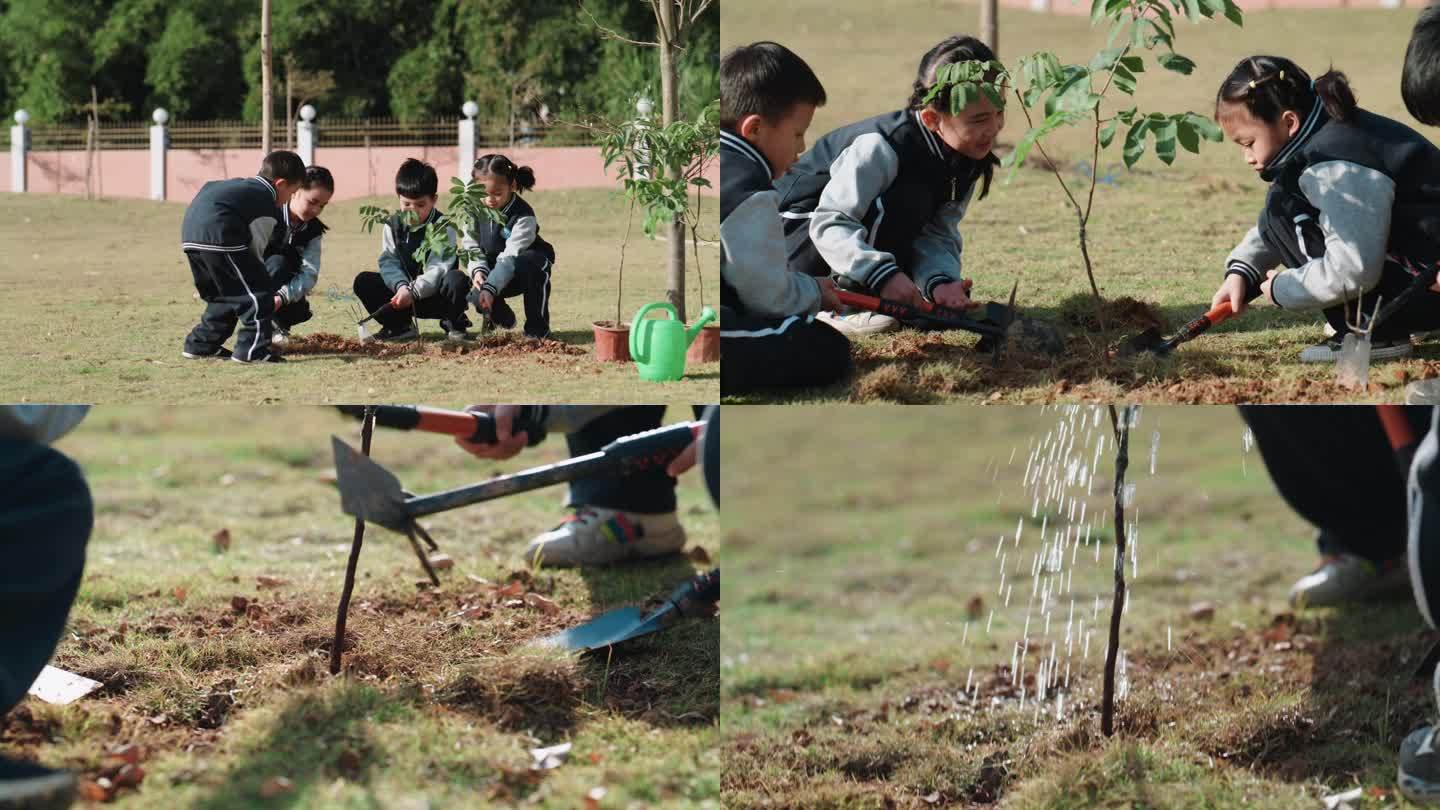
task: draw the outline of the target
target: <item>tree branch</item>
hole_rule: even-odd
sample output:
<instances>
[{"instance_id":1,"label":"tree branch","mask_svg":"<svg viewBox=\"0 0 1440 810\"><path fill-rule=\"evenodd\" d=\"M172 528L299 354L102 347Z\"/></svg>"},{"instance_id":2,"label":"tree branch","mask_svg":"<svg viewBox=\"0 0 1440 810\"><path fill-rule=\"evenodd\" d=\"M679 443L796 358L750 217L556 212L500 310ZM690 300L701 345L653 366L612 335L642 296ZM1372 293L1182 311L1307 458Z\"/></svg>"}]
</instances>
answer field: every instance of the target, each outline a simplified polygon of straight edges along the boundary
<instances>
[{"instance_id":1,"label":"tree branch","mask_svg":"<svg viewBox=\"0 0 1440 810\"><path fill-rule=\"evenodd\" d=\"M583 2L577 4L581 12L589 19L591 23L600 33L602 38L611 39L629 44L645 47L659 47L659 43L655 42L634 40L624 36L614 30L599 23L592 13L588 11Z\"/></svg>"}]
</instances>

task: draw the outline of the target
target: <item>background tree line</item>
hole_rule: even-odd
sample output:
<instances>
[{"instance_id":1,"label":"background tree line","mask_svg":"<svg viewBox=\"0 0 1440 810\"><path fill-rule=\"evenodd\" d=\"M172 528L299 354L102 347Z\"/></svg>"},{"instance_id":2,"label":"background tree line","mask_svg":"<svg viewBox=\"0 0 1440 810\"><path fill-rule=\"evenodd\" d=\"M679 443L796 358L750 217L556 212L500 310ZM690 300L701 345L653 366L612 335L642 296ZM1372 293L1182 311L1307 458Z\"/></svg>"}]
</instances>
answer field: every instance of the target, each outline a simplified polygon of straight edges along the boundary
<instances>
[{"instance_id":1,"label":"background tree line","mask_svg":"<svg viewBox=\"0 0 1440 810\"><path fill-rule=\"evenodd\" d=\"M543 108L552 116L571 120L592 112L621 117L633 109L633 94L644 89L658 102L660 82L655 51L601 36L594 22L636 40L654 40L656 24L650 5L640 0L585 0L584 11L575 0L274 0L272 25L277 121L285 121L285 81L289 76L297 105L307 98L327 117L397 117L403 120L457 115L461 99L475 99L484 121L534 121ZM112 118L145 119L157 105L184 119L239 118L257 122L261 116L259 3L251 0L0 0L0 110L27 109L35 122L79 121L94 84L99 98L111 100ZM680 67L680 114L690 117L718 95L719 4L708 8L688 39Z\"/></svg>"}]
</instances>

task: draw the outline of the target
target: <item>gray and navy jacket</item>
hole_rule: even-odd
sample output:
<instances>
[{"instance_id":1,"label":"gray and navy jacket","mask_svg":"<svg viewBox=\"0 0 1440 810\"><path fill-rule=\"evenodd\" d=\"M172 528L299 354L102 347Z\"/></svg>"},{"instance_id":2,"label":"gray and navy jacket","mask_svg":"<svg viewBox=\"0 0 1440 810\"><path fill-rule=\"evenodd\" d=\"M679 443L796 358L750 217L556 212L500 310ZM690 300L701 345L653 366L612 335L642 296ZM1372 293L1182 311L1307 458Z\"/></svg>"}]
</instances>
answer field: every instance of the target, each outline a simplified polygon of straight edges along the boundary
<instances>
[{"instance_id":1,"label":"gray and navy jacket","mask_svg":"<svg viewBox=\"0 0 1440 810\"><path fill-rule=\"evenodd\" d=\"M877 290L895 273L907 273L928 299L938 284L960 281L962 242L958 227L986 164L955 153L921 123L916 111L903 110L867 119L825 134L777 184L791 265L813 275L837 273L845 286Z\"/></svg>"},{"instance_id":2,"label":"gray and navy jacket","mask_svg":"<svg viewBox=\"0 0 1440 810\"><path fill-rule=\"evenodd\" d=\"M1440 150L1418 133L1398 122L1358 108L1350 121L1333 121L1318 100L1295 136L1263 169L1260 176L1272 184L1258 225L1250 230L1226 260L1226 276L1239 275L1247 281L1248 297L1256 297L1268 270L1280 265L1289 268L1276 276L1271 291L1278 306L1294 309L1322 309L1341 304L1378 285L1388 260L1414 270L1440 260Z\"/></svg>"},{"instance_id":3,"label":"gray and navy jacket","mask_svg":"<svg viewBox=\"0 0 1440 810\"><path fill-rule=\"evenodd\" d=\"M276 218L277 196L273 183L259 176L206 182L189 205L182 220L181 235L182 249L186 251L241 253L252 250L252 224L259 220Z\"/></svg>"},{"instance_id":4,"label":"gray and navy jacket","mask_svg":"<svg viewBox=\"0 0 1440 810\"><path fill-rule=\"evenodd\" d=\"M516 259L524 250L537 250L553 265L555 258L554 247L540 236L538 222L533 208L517 194L513 194L510 201L499 211L505 217L503 225L486 219L477 224L477 234L466 234L461 241L462 247L480 251L483 255L471 262L467 268L473 283L476 273L484 275L484 281L477 286L498 297L514 277Z\"/></svg>"},{"instance_id":5,"label":"gray and navy jacket","mask_svg":"<svg viewBox=\"0 0 1440 810\"><path fill-rule=\"evenodd\" d=\"M284 304L291 304L302 300L317 283L320 267L322 237L328 229L318 218L306 222L295 217L286 204L273 212L273 219L259 219L252 223L252 242L272 278L288 276L289 280L277 286L276 292L281 296Z\"/></svg>"},{"instance_id":6,"label":"gray and navy jacket","mask_svg":"<svg viewBox=\"0 0 1440 810\"><path fill-rule=\"evenodd\" d=\"M452 249L448 257L431 253L422 267L414 256L415 250L423 243L426 229L440 217L439 207L432 209L426 220L411 228L406 226L402 219L402 212L396 212L384 224L382 234L382 250L378 260L379 272L391 290L397 292L404 287L409 287L416 300L428 298L435 294L445 273L455 267L456 260ZM448 231L449 243L453 249L455 241L454 229Z\"/></svg>"},{"instance_id":7,"label":"gray and navy jacket","mask_svg":"<svg viewBox=\"0 0 1440 810\"><path fill-rule=\"evenodd\" d=\"M736 133L721 129L720 137L721 191L721 303L735 312L770 318L816 314L820 305L820 289L815 277L788 269L784 234L777 205L779 196L772 183L773 170L760 152Z\"/></svg>"}]
</instances>

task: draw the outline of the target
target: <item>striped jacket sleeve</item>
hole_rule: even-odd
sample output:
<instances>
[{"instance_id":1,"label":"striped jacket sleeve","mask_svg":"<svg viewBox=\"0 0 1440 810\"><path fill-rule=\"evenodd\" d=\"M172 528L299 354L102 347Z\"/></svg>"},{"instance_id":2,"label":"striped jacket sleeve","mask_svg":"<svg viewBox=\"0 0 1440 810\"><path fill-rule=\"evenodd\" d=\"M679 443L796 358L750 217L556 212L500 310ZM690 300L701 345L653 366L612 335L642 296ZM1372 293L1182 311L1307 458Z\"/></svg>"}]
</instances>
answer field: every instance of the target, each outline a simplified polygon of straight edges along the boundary
<instances>
[{"instance_id":1,"label":"striped jacket sleeve","mask_svg":"<svg viewBox=\"0 0 1440 810\"><path fill-rule=\"evenodd\" d=\"M818 252L834 271L865 288L878 289L892 275L900 271L894 255L874 248L863 219L875 201L894 181L898 174L900 159L880 134L868 133L858 137L837 156L830 166L830 179L822 192L810 221L809 234Z\"/></svg>"},{"instance_id":2,"label":"striped jacket sleeve","mask_svg":"<svg viewBox=\"0 0 1440 810\"><path fill-rule=\"evenodd\" d=\"M300 271L278 291L286 303L294 303L303 299L317 284L320 270L321 244L324 236L317 236L306 244L301 254L301 262Z\"/></svg>"},{"instance_id":3,"label":"striped jacket sleeve","mask_svg":"<svg viewBox=\"0 0 1440 810\"><path fill-rule=\"evenodd\" d=\"M1311 165L1300 177L1300 188L1312 205L1319 209L1318 223L1326 241L1324 253L1301 266L1277 275L1272 291L1276 304L1290 309L1319 309L1334 306L1373 288L1380 280L1386 258L1395 188L1394 181L1381 172L1349 162L1334 160Z\"/></svg>"},{"instance_id":4,"label":"striped jacket sleeve","mask_svg":"<svg viewBox=\"0 0 1440 810\"><path fill-rule=\"evenodd\" d=\"M1257 226L1252 226L1239 243L1231 252L1225 262L1225 277L1238 274L1246 281L1248 300L1260 295L1260 285L1264 280L1268 271L1281 264L1281 257L1266 244Z\"/></svg>"},{"instance_id":5,"label":"striped jacket sleeve","mask_svg":"<svg viewBox=\"0 0 1440 810\"><path fill-rule=\"evenodd\" d=\"M819 284L813 277L788 269L783 231L778 211L778 193L772 190L752 193L721 222L721 275L732 286L748 311L760 317L783 317L814 314L820 306Z\"/></svg>"},{"instance_id":6,"label":"striped jacket sleeve","mask_svg":"<svg viewBox=\"0 0 1440 810\"><path fill-rule=\"evenodd\" d=\"M382 234L382 248L378 260L378 268L381 275L390 289L397 292L402 287L408 285L410 281L406 274L397 252L397 244L394 232L391 224L387 222L383 225Z\"/></svg>"},{"instance_id":7,"label":"striped jacket sleeve","mask_svg":"<svg viewBox=\"0 0 1440 810\"><path fill-rule=\"evenodd\" d=\"M961 257L963 244L959 228L974 191L973 183L963 199L944 203L932 219L924 227L915 241L914 260L910 275L927 299L933 299L933 288L946 283L961 281Z\"/></svg>"},{"instance_id":8,"label":"striped jacket sleeve","mask_svg":"<svg viewBox=\"0 0 1440 810\"><path fill-rule=\"evenodd\" d=\"M513 278L515 271L515 260L521 253L532 245L538 233L538 224L536 218L532 216L517 217L510 225L510 234L507 238L504 249L497 257L494 269L488 275L485 284L493 294L499 295Z\"/></svg>"}]
</instances>

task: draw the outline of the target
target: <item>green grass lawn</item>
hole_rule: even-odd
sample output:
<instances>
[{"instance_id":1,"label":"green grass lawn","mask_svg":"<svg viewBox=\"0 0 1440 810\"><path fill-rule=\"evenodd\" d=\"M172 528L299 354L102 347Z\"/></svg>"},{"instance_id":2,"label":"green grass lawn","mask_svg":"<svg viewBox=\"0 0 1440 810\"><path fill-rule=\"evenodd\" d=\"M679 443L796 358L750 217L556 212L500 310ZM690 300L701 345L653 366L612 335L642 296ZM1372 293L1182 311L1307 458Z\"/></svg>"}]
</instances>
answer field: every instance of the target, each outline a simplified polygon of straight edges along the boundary
<instances>
[{"instance_id":1,"label":"green grass lawn","mask_svg":"<svg viewBox=\"0 0 1440 810\"><path fill-rule=\"evenodd\" d=\"M1285 602L1288 585L1315 564L1312 530L1284 507L1257 453L1243 450L1243 425L1233 408L1146 407L1131 435L1129 473L1138 538L1121 638L1131 687L1117 708L1118 734L1108 741L1099 731L1100 681L1113 586L1113 456L1107 438L1088 499L1074 486L1089 515L1035 500L1021 484L1032 447L1044 445L1069 414L1052 408L831 408L822 418L798 408L729 408L727 426L724 536L729 568L721 661L725 797L731 807L752 807L1263 808L1320 807L1319 798L1358 786L1367 789L1366 807L1408 806L1395 790L1395 752L1409 729L1436 711L1427 685L1411 675L1432 641L1407 591L1364 607L1291 612ZM1030 576L1042 541L1071 525L1090 524L1099 544L1069 545L1063 576ZM1060 718L1054 696L1036 707L1034 672L1053 644L1070 680ZM1012 681L1016 645L1024 641L1023 698ZM1049 621L1031 591L1055 583ZM1095 462L1089 436L1075 441L1081 467ZM1065 638L1073 598L1077 626L1068 656ZM1211 603L1214 616L1191 615L1201 601ZM1149 461L1155 431L1160 433L1154 474Z\"/></svg>"},{"instance_id":2,"label":"green grass lawn","mask_svg":"<svg viewBox=\"0 0 1440 810\"><path fill-rule=\"evenodd\" d=\"M553 283L552 329L559 342L545 351L531 351L505 340L490 340L463 353L444 350L435 321L422 322L431 341L419 350L398 358L359 354L295 354L287 365L250 368L231 363L185 361L179 356L183 340L202 310L177 240L184 204L110 200L97 202L57 195L5 195L0 201L0 243L7 246L0 264L0 291L10 303L6 351L0 365L0 401L64 401L122 403L142 401L327 403L372 400L378 395L397 401L432 401L456 405L483 400L550 402L713 402L719 397L718 363L690 366L685 380L657 385L640 380L633 364L594 361L592 321L615 318L617 268L626 214L625 202L616 193L586 189L529 194L558 253ZM315 318L297 328L296 335L327 333L356 338L351 309L359 306L350 290L356 272L374 268L380 237L360 231L358 209L364 203L394 206L393 197L333 203L323 217L331 229L325 240L320 281L311 296ZM636 226L626 252L623 316L627 321L642 304L665 297L664 242L646 240ZM705 303L715 306L718 299L718 249L700 246ZM687 308L698 314L702 295L692 253L687 263ZM701 235L714 235L714 210Z\"/></svg>"},{"instance_id":3,"label":"green grass lawn","mask_svg":"<svg viewBox=\"0 0 1440 810\"><path fill-rule=\"evenodd\" d=\"M1073 399L1178 402L1287 401L1399 401L1406 381L1439 373L1440 344L1422 344L1416 359L1374 365L1369 391L1349 391L1335 386L1333 366L1299 365L1298 351L1322 338L1320 314L1288 313L1264 305L1187 345L1171 360L1105 361L1102 353L1123 331L1104 334L1062 316L1089 298L1073 212L1050 171L1030 166L972 206L963 227L966 272L981 299L1003 300L1018 280L1018 305L1030 316L1062 324L1070 339L1063 358L1018 353L996 370L971 352L976 338L968 334L878 336L856 343L856 375L832 387L776 393L784 401L871 400L902 402ZM1089 247L1102 293L1108 298L1127 296L1152 304L1173 329L1205 311L1222 278L1224 258L1258 216L1266 189L1231 144L1205 143L1199 156L1182 151L1172 168L1147 154L1132 172L1123 168L1117 142L1101 158L1100 182L1089 230ZM722 49L760 39L777 39L807 59L829 90L829 103L816 114L809 141L842 124L901 106L907 101L919 57L945 34L976 31L977 8L951 0L838 4L809 0L777 5L749 0L727 0ZM1240 30L1226 23L1177 24L1177 51L1199 63L1189 78L1161 69L1148 58L1135 102L1142 111L1211 113L1218 83L1239 59L1257 53L1285 54L1316 76L1331 64L1349 74L1362 107L1413 124L1399 97L1401 63L1416 10L1316 10L1251 13ZM1086 61L1103 43L1104 31L1092 31L1085 16L1056 16L1000 9L1001 58L1012 60L1038 49L1054 50L1065 61ZM1088 131L1072 127L1045 141L1071 188L1090 182ZM1012 109L1000 140L1013 144L1025 130L1023 115Z\"/></svg>"},{"instance_id":4,"label":"green grass lawn","mask_svg":"<svg viewBox=\"0 0 1440 810\"><path fill-rule=\"evenodd\" d=\"M95 497L97 517L82 588L54 664L104 682L102 691L63 708L28 699L0 723L0 749L95 777L108 750L133 741L146 749L140 790L123 792L116 806L140 808L318 808L530 806L577 808L594 788L605 789L600 806L718 807L718 621L691 620L604 658L577 658L528 646L528 642L619 604L634 604L679 582L700 565L683 556L606 569L529 571L516 556L529 536L554 526L562 516L562 487L539 491L427 518L429 531L454 562L437 590L416 588L422 570L403 537L372 526L366 534L347 632L346 671L338 678L327 673L336 609L353 530L328 475L332 432L358 445L356 423L322 408L271 407L255 422L253 408L213 406L160 411L139 407L98 407L80 428L57 445L82 464ZM503 464L474 460L443 438L378 430L371 453L414 492L430 492L565 457L560 437ZM718 560L718 519L696 474L680 483L680 512L691 542ZM570 759L555 770L531 771L529 748L573 742ZM295 788L269 802L259 801L263 785L283 775ZM526 592L540 593L560 606L553 612L516 602ZM228 528L229 551L217 551L213 536ZM673 408L669 419L689 418L689 409ZM244 429L215 429L250 419ZM282 580L266 588L259 577Z\"/></svg>"}]
</instances>

